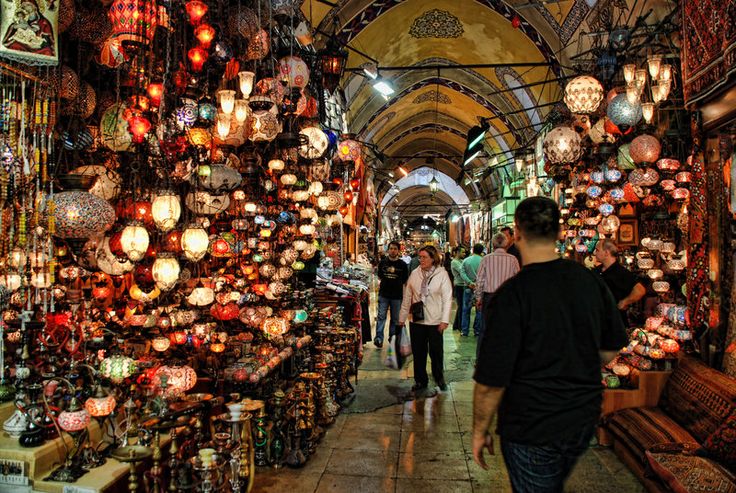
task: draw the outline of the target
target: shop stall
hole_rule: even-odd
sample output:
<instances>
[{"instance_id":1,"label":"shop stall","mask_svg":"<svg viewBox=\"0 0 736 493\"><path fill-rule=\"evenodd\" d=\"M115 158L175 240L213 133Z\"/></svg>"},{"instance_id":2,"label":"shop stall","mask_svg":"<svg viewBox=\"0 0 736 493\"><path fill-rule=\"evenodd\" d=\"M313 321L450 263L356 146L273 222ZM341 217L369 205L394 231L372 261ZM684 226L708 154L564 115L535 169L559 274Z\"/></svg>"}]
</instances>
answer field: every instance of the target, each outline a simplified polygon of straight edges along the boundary
<instances>
[{"instance_id":1,"label":"shop stall","mask_svg":"<svg viewBox=\"0 0 736 493\"><path fill-rule=\"evenodd\" d=\"M127 486L130 491L250 491L256 478L256 467L303 466L352 391L360 360L365 291L361 276L341 267L349 250L345 232L375 223L375 208L360 143L334 124L334 101L347 54L333 42L318 52L311 46L310 28L291 25L300 18L297 2L254 2L248 6L230 2L132 0L77 2L61 0L59 9L51 2L3 4L0 133L0 308L0 396L2 484L53 492L73 483L83 491L108 491ZM31 23L21 21L27 4L37 11ZM324 259L335 259L336 273L323 265Z\"/></svg>"}]
</instances>

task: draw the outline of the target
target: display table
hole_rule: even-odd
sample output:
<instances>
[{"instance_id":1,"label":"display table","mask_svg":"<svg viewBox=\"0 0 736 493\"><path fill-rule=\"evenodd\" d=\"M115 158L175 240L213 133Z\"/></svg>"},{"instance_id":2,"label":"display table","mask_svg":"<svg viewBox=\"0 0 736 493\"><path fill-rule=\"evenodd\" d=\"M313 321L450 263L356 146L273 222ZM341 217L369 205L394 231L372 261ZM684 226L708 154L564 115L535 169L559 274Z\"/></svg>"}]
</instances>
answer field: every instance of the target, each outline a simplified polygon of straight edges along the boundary
<instances>
[{"instance_id":1,"label":"display table","mask_svg":"<svg viewBox=\"0 0 736 493\"><path fill-rule=\"evenodd\" d=\"M92 469L73 483L63 483L43 480L57 467L64 462L66 452L62 440L66 442L67 446L71 446L72 442L71 438L66 434L61 438L46 442L39 447L27 448L20 446L17 438L11 438L4 432L0 432L0 458L8 460L16 460L25 462L25 473L34 492L63 493L65 486L70 486L78 489L66 490L72 493L98 493L123 492L128 491L127 481L129 470L129 466L112 458L108 458L105 464L97 468ZM10 402L0 405L0 422L4 422L15 410L14 404ZM88 428L92 439L96 444L100 439L100 430L96 422L92 421ZM0 493L7 491L19 492L24 491L23 487L6 485L0 482ZM160 442L161 449L165 452L170 444L170 435L161 435ZM139 483L142 484L139 471ZM140 470L145 469L141 465Z\"/></svg>"},{"instance_id":2,"label":"display table","mask_svg":"<svg viewBox=\"0 0 736 493\"><path fill-rule=\"evenodd\" d=\"M601 416L605 415L618 410L635 407L647 407L656 406L659 401L660 396L672 371L643 371L638 374L638 387L635 389L604 389ZM598 427L597 436L600 445L610 445L612 441L603 427Z\"/></svg>"}]
</instances>

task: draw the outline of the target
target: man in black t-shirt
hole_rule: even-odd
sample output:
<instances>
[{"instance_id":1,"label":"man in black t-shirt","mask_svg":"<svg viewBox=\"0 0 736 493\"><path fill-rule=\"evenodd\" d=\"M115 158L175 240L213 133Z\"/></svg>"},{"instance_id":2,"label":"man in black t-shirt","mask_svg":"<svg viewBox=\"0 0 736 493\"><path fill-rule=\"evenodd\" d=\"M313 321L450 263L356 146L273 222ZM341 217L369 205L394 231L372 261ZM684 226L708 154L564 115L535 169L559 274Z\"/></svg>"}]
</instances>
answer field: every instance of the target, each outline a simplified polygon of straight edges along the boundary
<instances>
[{"instance_id":1,"label":"man in black t-shirt","mask_svg":"<svg viewBox=\"0 0 736 493\"><path fill-rule=\"evenodd\" d=\"M613 297L599 276L578 264L558 257L555 244L559 231L559 212L556 202L544 197L533 197L520 202L515 213L515 238L523 259L523 267L517 275L504 283L494 294L485 315L486 327L475 372L473 443L474 459L480 466L487 469L482 449L493 453L492 435L489 429L494 415L498 410L498 433L501 438L501 447L513 489L517 493L559 492L577 459L587 448L599 418L602 398L600 365L613 359L627 340Z\"/></svg>"},{"instance_id":2,"label":"man in black t-shirt","mask_svg":"<svg viewBox=\"0 0 736 493\"><path fill-rule=\"evenodd\" d=\"M595 258L601 264L596 270L602 277L604 281L610 290L617 304L624 325L627 326L628 322L626 311L630 305L639 301L646 293L646 289L644 285L637 280L636 276L622 265L618 260L619 252L618 247L614 241L609 238L598 241L594 253Z\"/></svg>"},{"instance_id":3,"label":"man in black t-shirt","mask_svg":"<svg viewBox=\"0 0 736 493\"><path fill-rule=\"evenodd\" d=\"M399 321L399 316L403 295L403 289L409 274L407 264L399 257L400 245L397 241L391 241L388 248L388 255L382 259L377 268L377 274L380 280L377 317L376 322L376 334L373 343L380 349L383 344L384 328L389 308L391 316L389 331L389 336L394 334L395 328Z\"/></svg>"}]
</instances>

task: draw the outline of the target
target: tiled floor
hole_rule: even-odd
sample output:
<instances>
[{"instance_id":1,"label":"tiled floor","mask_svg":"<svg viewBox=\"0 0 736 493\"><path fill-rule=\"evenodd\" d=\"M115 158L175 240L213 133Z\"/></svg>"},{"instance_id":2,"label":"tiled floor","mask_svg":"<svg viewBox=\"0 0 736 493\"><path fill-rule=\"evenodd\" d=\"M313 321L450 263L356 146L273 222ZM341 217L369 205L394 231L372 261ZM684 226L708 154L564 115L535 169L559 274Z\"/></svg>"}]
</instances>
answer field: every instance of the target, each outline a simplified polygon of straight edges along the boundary
<instances>
[{"instance_id":1,"label":"tiled floor","mask_svg":"<svg viewBox=\"0 0 736 493\"><path fill-rule=\"evenodd\" d=\"M470 446L472 423L472 361L475 349L475 337L460 338L459 333L449 330L445 332L445 363L450 390L434 396L383 407L371 412L359 414L346 409L328 430L317 451L302 469L258 470L253 493L280 492L296 493L307 492L390 492L394 493L425 492L439 493L478 492L511 492L501 454L490 457L491 471L484 471L473 462ZM644 488L609 449L592 447L581 459L567 483L565 492L644 492ZM381 367L381 352L370 343L365 346L364 362L356 389L358 393L372 383L385 382L386 386L410 387L412 374L410 367L401 371L388 371Z\"/></svg>"}]
</instances>

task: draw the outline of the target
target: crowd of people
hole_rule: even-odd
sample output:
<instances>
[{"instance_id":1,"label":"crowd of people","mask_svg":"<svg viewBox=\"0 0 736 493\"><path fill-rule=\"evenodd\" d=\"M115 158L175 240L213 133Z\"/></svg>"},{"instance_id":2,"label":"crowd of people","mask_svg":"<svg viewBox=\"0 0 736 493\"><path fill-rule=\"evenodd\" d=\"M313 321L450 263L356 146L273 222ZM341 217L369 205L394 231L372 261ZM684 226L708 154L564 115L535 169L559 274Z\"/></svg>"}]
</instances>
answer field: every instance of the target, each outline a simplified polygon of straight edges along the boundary
<instances>
[{"instance_id":1,"label":"crowd of people","mask_svg":"<svg viewBox=\"0 0 736 493\"><path fill-rule=\"evenodd\" d=\"M473 451L476 462L485 468L484 451L494 453L491 424L496 413L503 454L514 492L560 492L565 479L588 445L598 421L602 396L601 365L611 361L626 343L627 309L646 296L646 285L618 261L619 249L611 239L600 239L593 254L599 266L590 270L580 263L560 258L557 247L560 213L556 202L540 196L523 200L516 209L514 229L506 226L492 235L488 253L484 244L474 244L470 252L462 244L443 254L433 245L425 245L410 255L397 241L390 242L376 270L380 283L375 345L382 348L386 321L390 313L389 336L400 337L402 327L408 320L413 358L414 390L418 396L428 388L427 357L431 360L432 376L440 391L448 390L443 371L443 334L449 326L463 339L470 337L471 318L476 347L474 404ZM455 316L450 320L454 300Z\"/></svg>"}]
</instances>

